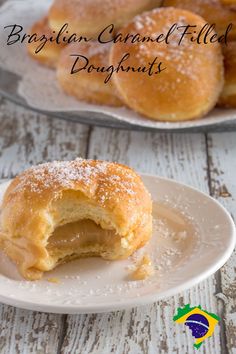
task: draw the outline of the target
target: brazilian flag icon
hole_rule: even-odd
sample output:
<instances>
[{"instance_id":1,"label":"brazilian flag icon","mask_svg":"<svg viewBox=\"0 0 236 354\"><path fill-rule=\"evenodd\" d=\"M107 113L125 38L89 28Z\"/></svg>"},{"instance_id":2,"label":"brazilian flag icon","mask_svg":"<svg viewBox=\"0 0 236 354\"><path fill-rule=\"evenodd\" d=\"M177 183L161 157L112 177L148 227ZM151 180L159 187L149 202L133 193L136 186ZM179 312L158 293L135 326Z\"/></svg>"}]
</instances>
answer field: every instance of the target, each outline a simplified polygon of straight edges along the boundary
<instances>
[{"instance_id":1,"label":"brazilian flag icon","mask_svg":"<svg viewBox=\"0 0 236 354\"><path fill-rule=\"evenodd\" d=\"M192 336L196 339L194 346L195 348L199 349L205 340L213 335L216 326L220 320L218 316L212 313L202 310L201 306L191 308L189 304L183 308L179 308L177 315L172 318L176 323L180 323L185 325L190 328L192 332Z\"/></svg>"}]
</instances>

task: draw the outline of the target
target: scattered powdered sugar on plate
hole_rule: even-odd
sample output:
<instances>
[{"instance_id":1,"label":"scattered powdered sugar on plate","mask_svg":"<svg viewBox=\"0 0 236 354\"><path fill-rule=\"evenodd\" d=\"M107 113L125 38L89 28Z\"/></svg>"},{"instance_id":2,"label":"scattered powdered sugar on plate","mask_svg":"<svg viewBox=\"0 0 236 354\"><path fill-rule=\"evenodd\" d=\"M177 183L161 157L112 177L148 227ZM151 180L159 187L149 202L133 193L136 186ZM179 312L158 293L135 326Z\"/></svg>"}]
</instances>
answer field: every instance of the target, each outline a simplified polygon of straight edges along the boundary
<instances>
[{"instance_id":1,"label":"scattered powdered sugar on plate","mask_svg":"<svg viewBox=\"0 0 236 354\"><path fill-rule=\"evenodd\" d=\"M2 280L7 284L18 289L16 295L10 293L9 297L17 298L19 291L26 291L33 296L44 289L44 294L39 301L43 303L52 301L56 304L75 305L86 303L87 304L95 298L101 300L110 297L120 298L121 296L132 297L135 290L135 296L141 296L147 287L155 285L159 289L163 283L169 284L165 277L171 269L183 268L185 263L189 259L189 254L185 252L186 246L186 238L189 245L189 252L192 253L197 246L199 241L199 237L197 227L192 224L186 213L178 210L172 212L176 213L183 218L184 222L183 227L187 229L181 232L173 230L165 219L157 216L156 211L161 206L155 203L154 207L153 236L150 242L146 246L139 250L127 260L114 262L91 258L74 261L64 265L60 266L53 271L45 274L43 280L32 282L23 280L11 279L10 277L0 276L0 284ZM146 253L150 257L155 273L150 277L144 280L137 281L132 279L131 274L140 260ZM113 283L113 269L120 270L120 281L117 283ZM100 265L93 268L94 275L86 278L86 271L90 268L93 263ZM107 266L106 270L101 272L98 270L101 267ZM8 262L5 256L1 258ZM166 203L166 211L169 207ZM193 233L189 233L192 229ZM18 275L16 278L20 279Z\"/></svg>"},{"instance_id":2,"label":"scattered powdered sugar on plate","mask_svg":"<svg viewBox=\"0 0 236 354\"><path fill-rule=\"evenodd\" d=\"M133 124L137 126L161 129L175 129L197 127L235 120L235 110L223 110L217 109L210 113L207 117L202 120L179 122L176 123L152 121L142 117L138 114L124 107L118 108L88 104L84 102L78 101L72 97L65 95L60 88L57 82L55 71L49 69L38 64L28 56L24 44L17 44L10 46L6 46L7 37L9 31L3 30L0 34L1 49L0 54L0 68L14 73L20 76L21 80L19 81L18 92L26 101L28 105L36 109L52 112L68 112L82 114L82 112L91 113L88 117L88 122L93 123L93 113L96 113L96 119L104 118L104 116ZM52 0L43 0L36 2L34 0L22 1L10 0L3 5L0 9L0 21L3 27L13 23L17 23L23 26L26 33L34 22L47 12L47 10L51 4ZM137 19L136 24L137 30L143 26L142 22ZM179 71L184 70L186 73L186 65L184 67L179 65ZM101 52L103 46L101 44ZM104 46L103 51L107 47ZM94 55L92 50L91 55Z\"/></svg>"},{"instance_id":3,"label":"scattered powdered sugar on plate","mask_svg":"<svg viewBox=\"0 0 236 354\"><path fill-rule=\"evenodd\" d=\"M174 182L157 177L142 175L143 180L154 200L153 214L154 218L153 236L149 243L127 260L117 261L105 261L99 258L91 258L76 260L60 266L52 271L45 274L42 280L33 282L23 280L19 275L14 264L2 253L0 259L0 299L8 303L33 309L38 305L41 310L72 313L95 312L102 308L108 311L115 308L122 308L129 304L133 306L166 297L195 284L218 268L226 259L225 253L232 249L232 227L226 214L220 206L210 198L194 190ZM148 254L156 272L150 278L139 281L130 281L130 274L144 254ZM7 184L3 184L0 188L0 200L7 187ZM57 280L49 283L48 279Z\"/></svg>"},{"instance_id":4,"label":"scattered powdered sugar on plate","mask_svg":"<svg viewBox=\"0 0 236 354\"><path fill-rule=\"evenodd\" d=\"M155 202L154 207L153 236L150 242L143 248L139 250L127 260L114 262L91 258L74 261L64 265L60 266L53 271L45 274L43 280L34 282L22 280L16 270L0 275L0 285L2 281L10 287L17 288L17 292L8 294L12 298L17 298L20 291L23 293L26 291L31 294L32 300L38 292L43 292L40 302L43 303L52 301L56 304L73 305L87 303L95 298L103 299L112 296L120 298L121 296L132 297L135 290L136 296L140 296L146 287L152 286L161 287L162 280L170 269L174 268L182 267L188 258L184 251L187 238L191 251L195 248L198 240L197 229L191 225L194 234L187 233L190 229L188 227L186 233L175 231L170 227L165 219L157 217L156 211L159 207ZM146 252L149 255L156 273L150 277L144 280L136 281L131 279L130 273L134 268ZM113 269L119 270L121 274L119 283L113 283ZM0 268L9 268L9 261L5 255L2 255ZM93 276L87 277L86 272L91 269L93 262L95 265L93 272ZM186 213L180 213L180 211L176 211L187 222L188 218ZM10 267L15 268L12 263ZM101 266L102 271L98 270ZM5 261L5 267L2 266Z\"/></svg>"}]
</instances>

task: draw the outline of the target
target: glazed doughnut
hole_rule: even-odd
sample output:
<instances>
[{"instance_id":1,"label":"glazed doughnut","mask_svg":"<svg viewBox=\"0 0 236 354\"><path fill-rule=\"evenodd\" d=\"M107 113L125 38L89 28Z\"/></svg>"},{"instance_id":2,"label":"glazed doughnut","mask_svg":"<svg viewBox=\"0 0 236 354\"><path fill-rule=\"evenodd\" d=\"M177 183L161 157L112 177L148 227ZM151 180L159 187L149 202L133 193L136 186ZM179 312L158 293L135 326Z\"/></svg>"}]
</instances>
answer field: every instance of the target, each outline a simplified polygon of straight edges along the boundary
<instances>
[{"instance_id":1,"label":"glazed doughnut","mask_svg":"<svg viewBox=\"0 0 236 354\"><path fill-rule=\"evenodd\" d=\"M223 48L224 57L225 61L225 83L224 88L219 101L219 105L222 106L230 108L236 108L236 42L229 42L228 45Z\"/></svg>"},{"instance_id":2,"label":"glazed doughnut","mask_svg":"<svg viewBox=\"0 0 236 354\"><path fill-rule=\"evenodd\" d=\"M16 264L23 277L30 280L40 279L44 272L52 270L59 264L79 257L100 256L107 260L123 259L128 257L138 248L142 246L150 239L152 231L152 203L151 198L140 177L131 169L126 166L110 162L78 159L71 161L46 163L26 170L12 181L5 194L2 207L0 240L3 250Z\"/></svg>"},{"instance_id":3,"label":"glazed doughnut","mask_svg":"<svg viewBox=\"0 0 236 354\"><path fill-rule=\"evenodd\" d=\"M165 0L163 5L167 7L171 6L191 11L198 14L211 24L216 24L216 31L220 34L225 34L227 26L231 23L234 24L230 34L230 38L236 38L236 12L226 6L222 4L221 0Z\"/></svg>"},{"instance_id":4,"label":"glazed doughnut","mask_svg":"<svg viewBox=\"0 0 236 354\"><path fill-rule=\"evenodd\" d=\"M223 61L221 48L219 44L199 44L190 41L186 38L179 46L178 43L180 38L178 33L174 33L168 44L147 41L142 43L119 42L113 45L110 57L110 63L115 65L126 52L131 55L126 62L126 66L138 67L142 64L151 62L156 57L164 63L166 69L158 74L150 76L139 72L116 72L112 78L120 95L127 106L151 119L165 121L180 121L200 118L211 110L216 104L223 86ZM195 14L185 10L173 8L159 8L138 16L125 27L121 29L122 35L140 33L140 35L152 37L160 33L167 33L174 23L185 25L193 22L199 30L205 25L205 20Z\"/></svg>"},{"instance_id":5,"label":"glazed doughnut","mask_svg":"<svg viewBox=\"0 0 236 354\"><path fill-rule=\"evenodd\" d=\"M46 43L42 50L40 50L37 54L36 51L39 45L39 42L33 42L27 44L28 53L29 53L31 57L38 61L39 63L43 64L52 68L55 68L57 64L58 59L62 49L66 46L64 43L57 44L56 42L52 42ZM39 36L44 35L48 37L48 38L53 35L52 31L49 26L48 23L47 17L44 17L44 18L35 23L30 30L31 34L37 34L39 38Z\"/></svg>"},{"instance_id":6,"label":"glazed doughnut","mask_svg":"<svg viewBox=\"0 0 236 354\"><path fill-rule=\"evenodd\" d=\"M110 44L101 44L97 42L88 42L86 43L77 43L68 45L62 52L57 67L57 75L58 81L61 87L66 93L75 97L80 100L95 104L115 106L122 106L121 100L119 99L117 91L112 82L104 83L106 77L105 73L93 71L94 72L89 73L85 70L79 72L74 74L70 74L76 58L71 56L71 54L79 54L89 59L90 63L97 67L98 66L108 66L109 60ZM84 59L80 59L80 60L84 66L85 61Z\"/></svg>"},{"instance_id":7,"label":"glazed doughnut","mask_svg":"<svg viewBox=\"0 0 236 354\"><path fill-rule=\"evenodd\" d=\"M135 15L158 6L161 1L159 0L85 0L55 0L49 12L49 19L50 27L57 32L67 22L69 26L68 29L69 33L78 33L82 36L89 37L96 41L98 34L106 27L111 24L115 24L115 27L120 27L135 16Z\"/></svg>"}]
</instances>

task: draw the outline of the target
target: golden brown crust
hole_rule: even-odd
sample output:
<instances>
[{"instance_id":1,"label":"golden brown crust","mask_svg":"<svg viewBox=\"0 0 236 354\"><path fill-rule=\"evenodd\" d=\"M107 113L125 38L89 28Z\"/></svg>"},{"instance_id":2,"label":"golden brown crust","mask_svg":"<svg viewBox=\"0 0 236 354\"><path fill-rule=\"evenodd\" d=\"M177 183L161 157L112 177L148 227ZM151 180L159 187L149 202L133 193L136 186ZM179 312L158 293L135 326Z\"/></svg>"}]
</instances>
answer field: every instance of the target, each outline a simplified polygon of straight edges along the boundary
<instances>
[{"instance_id":1,"label":"golden brown crust","mask_svg":"<svg viewBox=\"0 0 236 354\"><path fill-rule=\"evenodd\" d=\"M219 106L221 106L231 108L236 108L236 42L231 42L227 44L229 45L223 47L224 58L225 68L225 83L224 88L219 100Z\"/></svg>"},{"instance_id":2,"label":"golden brown crust","mask_svg":"<svg viewBox=\"0 0 236 354\"><path fill-rule=\"evenodd\" d=\"M120 95L126 104L134 110L154 120L175 121L194 119L201 117L208 112L215 106L223 86L223 59L221 49L219 43L211 44L201 44L193 43L187 38L178 46L179 36L169 38L169 44L152 42L138 43L133 44L127 43L117 43L113 45L110 58L110 63L117 66L117 62L122 58L125 53L129 53L130 57L126 62L126 66L137 67L147 64L153 61L156 56L158 61L162 61L166 69L159 74L150 76L146 74L136 73L131 72L127 73L122 71L114 74L114 82ZM185 24L185 25L194 23L199 31L205 25L205 21L197 15L184 10L173 8L161 8L143 14L137 17L125 27L120 30L123 35L129 33L134 34L138 32L143 36L150 36L155 38L155 34L166 33L174 23Z\"/></svg>"},{"instance_id":3,"label":"golden brown crust","mask_svg":"<svg viewBox=\"0 0 236 354\"><path fill-rule=\"evenodd\" d=\"M126 258L145 243L151 237L152 223L152 204L150 196L138 175L131 169L123 165L101 161L77 159L74 161L54 162L41 165L28 169L13 180L5 194L2 207L0 239L3 241L2 246L10 258L17 263L21 274L28 279L36 279L41 277L43 272L54 268L57 264L60 257L59 253L50 254L47 248L48 239L57 227L80 220L88 219L92 220L106 230L113 230L120 238L120 243L104 253L104 259ZM65 253L67 257L74 257L74 250ZM103 256L100 250L96 254Z\"/></svg>"},{"instance_id":4,"label":"golden brown crust","mask_svg":"<svg viewBox=\"0 0 236 354\"><path fill-rule=\"evenodd\" d=\"M221 0L222 5L227 6L231 9L234 10L236 10L236 0Z\"/></svg>"},{"instance_id":5,"label":"golden brown crust","mask_svg":"<svg viewBox=\"0 0 236 354\"><path fill-rule=\"evenodd\" d=\"M220 0L223 5L236 5L236 0Z\"/></svg>"},{"instance_id":6,"label":"golden brown crust","mask_svg":"<svg viewBox=\"0 0 236 354\"><path fill-rule=\"evenodd\" d=\"M231 35L231 39L236 38L236 12L228 7L222 4L221 0L164 0L164 6L169 7L175 7L180 8L194 12L202 17L211 24L216 24L216 29L219 34L224 34L228 25L232 22L233 26L230 37Z\"/></svg>"},{"instance_id":7,"label":"golden brown crust","mask_svg":"<svg viewBox=\"0 0 236 354\"><path fill-rule=\"evenodd\" d=\"M32 58L36 60L40 63L52 68L55 68L61 52L65 45L64 43L57 44L56 42L48 42L37 54L36 51L37 49L40 44L40 42L34 42L27 44L27 48L28 52ZM35 23L30 30L31 35L32 34L37 34L38 39L41 35L45 35L48 39L49 38L54 35L48 24L48 20L46 16Z\"/></svg>"},{"instance_id":8,"label":"golden brown crust","mask_svg":"<svg viewBox=\"0 0 236 354\"><path fill-rule=\"evenodd\" d=\"M112 23L118 28L131 19L137 14L156 7L160 4L159 0L85 0L55 0L49 12L49 22L51 28L57 31L67 22L69 25L69 33L77 33L83 36L92 37L95 41L96 37L104 28Z\"/></svg>"},{"instance_id":9,"label":"golden brown crust","mask_svg":"<svg viewBox=\"0 0 236 354\"><path fill-rule=\"evenodd\" d=\"M89 74L86 69L74 74L71 74L71 70L76 59L77 58L70 55L74 54L84 56L89 60L89 65L93 65L96 67L103 67L107 68L109 63L109 59L110 45L100 44L97 42L88 42L86 43L76 43L68 45L62 52L57 67L57 77L60 85L66 93L86 102L104 105L108 105L117 107L123 105L121 101L118 97L118 93L112 82L105 83L105 81L107 74L102 72L98 72L94 70ZM86 60L80 57L79 62L75 67L75 69L85 66Z\"/></svg>"}]
</instances>

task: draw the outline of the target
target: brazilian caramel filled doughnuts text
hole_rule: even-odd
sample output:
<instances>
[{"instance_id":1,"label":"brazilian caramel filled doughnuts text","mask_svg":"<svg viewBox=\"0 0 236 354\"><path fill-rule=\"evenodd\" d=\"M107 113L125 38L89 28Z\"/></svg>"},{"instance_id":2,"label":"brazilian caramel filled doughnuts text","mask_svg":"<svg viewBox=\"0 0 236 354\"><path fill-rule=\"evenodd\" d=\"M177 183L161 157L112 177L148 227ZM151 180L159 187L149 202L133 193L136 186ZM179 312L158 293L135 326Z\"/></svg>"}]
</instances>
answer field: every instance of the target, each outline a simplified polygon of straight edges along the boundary
<instances>
[{"instance_id":1,"label":"brazilian caramel filled doughnuts text","mask_svg":"<svg viewBox=\"0 0 236 354\"><path fill-rule=\"evenodd\" d=\"M165 32L159 33L153 33L149 35L143 34L143 35L138 32L134 33L123 33L119 31L115 31L114 25L109 25L99 34L98 38L98 42L102 44L113 43L111 44L121 43L130 44L151 42L152 43L162 43L164 42L168 45L172 37L176 35L180 35L178 43L179 46L186 37L190 42L196 42L199 44L205 44L218 42L221 43L226 44L230 35L231 27L227 28L224 34L218 35L215 31L215 25L210 24L206 23L201 27L194 24L184 24L173 23L170 27L165 29Z\"/></svg>"}]
</instances>

